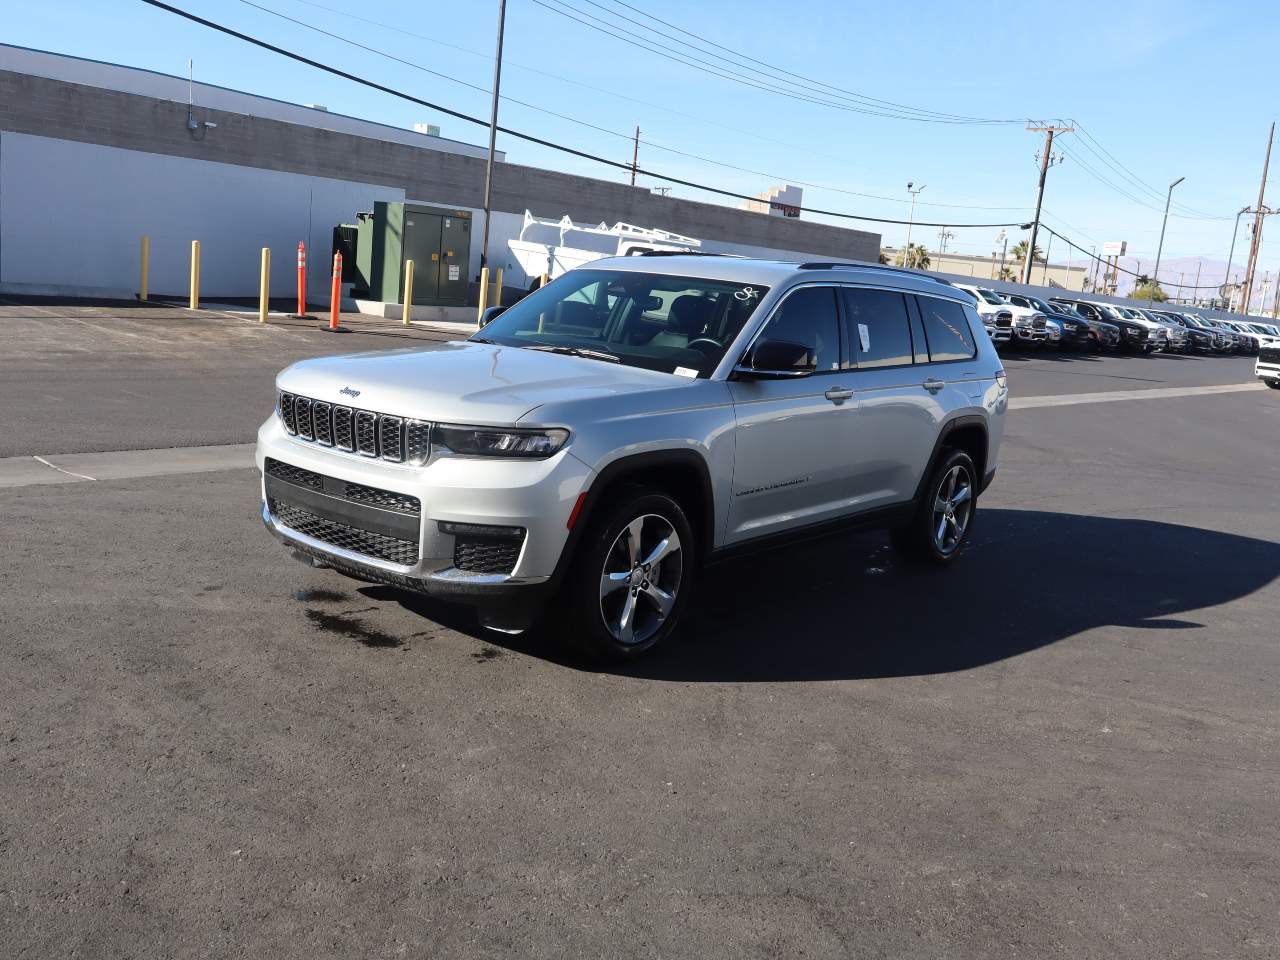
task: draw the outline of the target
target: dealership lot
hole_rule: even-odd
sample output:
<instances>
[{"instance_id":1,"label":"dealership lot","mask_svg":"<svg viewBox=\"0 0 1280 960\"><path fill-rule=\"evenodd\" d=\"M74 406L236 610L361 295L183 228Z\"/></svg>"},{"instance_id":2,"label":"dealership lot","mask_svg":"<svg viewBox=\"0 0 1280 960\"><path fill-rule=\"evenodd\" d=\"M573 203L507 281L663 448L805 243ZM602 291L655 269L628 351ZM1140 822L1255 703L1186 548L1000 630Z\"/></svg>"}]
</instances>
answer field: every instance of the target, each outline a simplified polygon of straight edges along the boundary
<instances>
[{"instance_id":1,"label":"dealership lot","mask_svg":"<svg viewBox=\"0 0 1280 960\"><path fill-rule=\"evenodd\" d=\"M1278 687L1280 395L1264 388L1211 392L1252 380L1249 359L1010 354L1004 363L1018 408L966 558L943 576L900 567L881 535L832 539L715 568L681 645L623 671L587 669L562 653L553 636L507 637L481 631L460 613L294 563L257 520L258 480L248 468L0 488L0 724L0 939L14 956L578 956L1271 956L1280 951ZM0 305L8 415L0 458L245 444L272 407L272 373L294 359L342 350L431 345L445 336L383 323L337 339L298 321L259 326L231 313Z\"/></svg>"}]
</instances>

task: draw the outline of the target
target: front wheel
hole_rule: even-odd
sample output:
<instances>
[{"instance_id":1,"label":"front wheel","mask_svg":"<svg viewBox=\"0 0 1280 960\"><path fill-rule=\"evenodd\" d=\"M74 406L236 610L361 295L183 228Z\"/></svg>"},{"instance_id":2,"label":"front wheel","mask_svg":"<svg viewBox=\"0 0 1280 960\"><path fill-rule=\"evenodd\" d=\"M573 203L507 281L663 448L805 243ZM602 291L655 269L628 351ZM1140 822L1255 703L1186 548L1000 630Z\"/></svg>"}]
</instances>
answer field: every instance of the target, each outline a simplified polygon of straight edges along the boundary
<instances>
[{"instance_id":1,"label":"front wheel","mask_svg":"<svg viewBox=\"0 0 1280 960\"><path fill-rule=\"evenodd\" d=\"M674 499L656 491L633 488L619 495L616 506L590 525L581 544L566 587L572 619L572 641L578 649L592 659L617 661L637 658L671 635L690 596L697 557L692 528L682 508Z\"/></svg>"},{"instance_id":2,"label":"front wheel","mask_svg":"<svg viewBox=\"0 0 1280 960\"><path fill-rule=\"evenodd\" d=\"M1267 380L1266 382L1268 387L1275 389L1280 390L1280 380Z\"/></svg>"},{"instance_id":3,"label":"front wheel","mask_svg":"<svg viewBox=\"0 0 1280 960\"><path fill-rule=\"evenodd\" d=\"M971 458L962 450L951 450L944 456L931 474L915 516L907 525L895 531L893 537L894 546L908 559L946 565L954 560L970 534L976 510L978 492L976 470Z\"/></svg>"}]
</instances>

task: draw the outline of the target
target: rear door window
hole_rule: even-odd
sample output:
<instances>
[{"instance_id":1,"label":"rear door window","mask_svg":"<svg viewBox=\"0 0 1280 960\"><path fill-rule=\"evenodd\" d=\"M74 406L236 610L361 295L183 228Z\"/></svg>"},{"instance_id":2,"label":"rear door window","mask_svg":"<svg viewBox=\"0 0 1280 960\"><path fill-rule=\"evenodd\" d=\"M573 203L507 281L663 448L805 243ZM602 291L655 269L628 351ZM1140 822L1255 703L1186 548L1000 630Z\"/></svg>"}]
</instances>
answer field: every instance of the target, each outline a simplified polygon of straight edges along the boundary
<instances>
[{"instance_id":1,"label":"rear door window","mask_svg":"<svg viewBox=\"0 0 1280 960\"><path fill-rule=\"evenodd\" d=\"M938 362L973 359L977 351L975 339L964 309L961 305L952 301L929 296L916 296L924 325L931 361Z\"/></svg>"},{"instance_id":2,"label":"rear door window","mask_svg":"<svg viewBox=\"0 0 1280 960\"><path fill-rule=\"evenodd\" d=\"M850 346L850 357L859 369L907 365L913 363L913 347L909 317L905 296L897 292L866 288L844 287L842 291L846 339Z\"/></svg>"}]
</instances>

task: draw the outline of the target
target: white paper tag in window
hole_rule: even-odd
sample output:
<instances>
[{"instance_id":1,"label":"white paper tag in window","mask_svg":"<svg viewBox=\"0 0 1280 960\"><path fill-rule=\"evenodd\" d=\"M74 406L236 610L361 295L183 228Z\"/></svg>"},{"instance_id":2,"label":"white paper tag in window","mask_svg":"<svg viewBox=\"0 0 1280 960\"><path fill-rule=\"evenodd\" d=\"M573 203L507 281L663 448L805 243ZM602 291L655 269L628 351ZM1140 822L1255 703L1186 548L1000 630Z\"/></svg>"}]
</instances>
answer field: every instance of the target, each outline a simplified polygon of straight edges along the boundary
<instances>
[{"instance_id":1,"label":"white paper tag in window","mask_svg":"<svg viewBox=\"0 0 1280 960\"><path fill-rule=\"evenodd\" d=\"M870 351L870 340L869 329L866 324L858 323L858 331L861 349L865 353Z\"/></svg>"},{"instance_id":2,"label":"white paper tag in window","mask_svg":"<svg viewBox=\"0 0 1280 960\"><path fill-rule=\"evenodd\" d=\"M679 366L677 366L673 371L675 375L690 378L698 378L698 371L695 369Z\"/></svg>"}]
</instances>

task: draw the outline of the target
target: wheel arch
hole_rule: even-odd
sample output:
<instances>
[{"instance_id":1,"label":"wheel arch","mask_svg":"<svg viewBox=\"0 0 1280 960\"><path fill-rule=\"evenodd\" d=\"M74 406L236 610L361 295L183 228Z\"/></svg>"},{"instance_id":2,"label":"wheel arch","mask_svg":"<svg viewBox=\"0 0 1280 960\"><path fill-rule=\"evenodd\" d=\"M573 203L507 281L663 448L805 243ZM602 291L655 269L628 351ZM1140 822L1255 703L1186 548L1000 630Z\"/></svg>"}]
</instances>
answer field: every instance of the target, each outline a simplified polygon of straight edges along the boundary
<instances>
[{"instance_id":1,"label":"wheel arch","mask_svg":"<svg viewBox=\"0 0 1280 960\"><path fill-rule=\"evenodd\" d=\"M709 465L699 452L689 449L671 449L644 452L627 455L611 462L596 474L586 492L582 507L577 513L553 578L558 583L570 565L586 529L613 492L628 485L643 486L666 494L682 506L694 532L697 557L704 562L714 547L715 505Z\"/></svg>"},{"instance_id":2,"label":"wheel arch","mask_svg":"<svg viewBox=\"0 0 1280 960\"><path fill-rule=\"evenodd\" d=\"M989 475L988 459L990 439L988 425L984 417L971 414L962 414L945 422L940 430L927 466L918 483L913 499L918 503L931 476L947 450L958 449L964 451L973 460L977 473L976 479L981 489Z\"/></svg>"}]
</instances>

